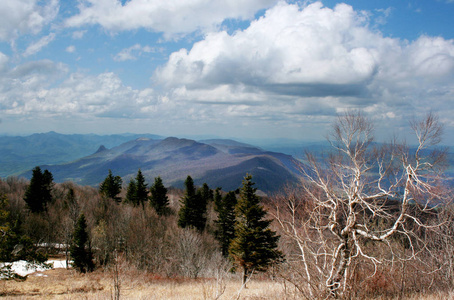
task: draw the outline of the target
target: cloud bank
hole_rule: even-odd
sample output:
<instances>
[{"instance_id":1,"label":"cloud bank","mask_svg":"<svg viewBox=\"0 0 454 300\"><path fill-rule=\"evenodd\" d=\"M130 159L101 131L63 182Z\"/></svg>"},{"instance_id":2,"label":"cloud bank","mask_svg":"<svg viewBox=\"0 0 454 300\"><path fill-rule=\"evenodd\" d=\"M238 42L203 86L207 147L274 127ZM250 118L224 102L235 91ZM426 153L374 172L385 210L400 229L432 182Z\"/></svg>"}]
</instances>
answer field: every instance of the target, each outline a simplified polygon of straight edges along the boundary
<instances>
[{"instance_id":1,"label":"cloud bank","mask_svg":"<svg viewBox=\"0 0 454 300\"><path fill-rule=\"evenodd\" d=\"M207 4L203 0L149 2L132 0L122 4L116 0L88 1L80 1L79 13L64 21L65 26L76 27L98 25L109 31L125 31L143 28L171 36L199 31L206 33L190 47L174 51L163 64L154 71L153 83L149 88L135 89L123 83L119 74L108 70L99 74L70 70L68 65L50 60L41 60L11 65L12 57L0 52L0 106L3 120L43 118L94 120L100 124L120 122L125 131L134 131L138 121L151 132L162 133L170 127L179 132L202 129L208 134L263 136L274 133L279 136L305 137L312 129L331 123L333 116L347 109L358 108L390 128L399 128L405 119L432 110L437 112L448 127L454 126L454 40L422 35L413 41L387 37L370 25L368 13L354 10L350 5L339 4L332 9L325 7L319 2L303 5L271 1L212 1ZM58 6L56 1L48 1L46 6L36 9L36 2L20 0L28 6L19 11L24 21L19 23L19 17L9 17L15 29L0 31L0 39L6 40L24 32L33 33L53 19ZM110 59L123 63L136 60L142 55L160 50L153 47L137 43L116 52ZM228 18L244 19L253 18L256 12L265 7L266 11L244 28L233 32L221 30L220 24ZM28 48L24 54L31 55L52 41L56 36L47 35ZM87 31L76 31L78 38L83 38ZM62 48L74 53L76 47ZM8 1L8 5L15 5L16 1Z\"/></svg>"}]
</instances>

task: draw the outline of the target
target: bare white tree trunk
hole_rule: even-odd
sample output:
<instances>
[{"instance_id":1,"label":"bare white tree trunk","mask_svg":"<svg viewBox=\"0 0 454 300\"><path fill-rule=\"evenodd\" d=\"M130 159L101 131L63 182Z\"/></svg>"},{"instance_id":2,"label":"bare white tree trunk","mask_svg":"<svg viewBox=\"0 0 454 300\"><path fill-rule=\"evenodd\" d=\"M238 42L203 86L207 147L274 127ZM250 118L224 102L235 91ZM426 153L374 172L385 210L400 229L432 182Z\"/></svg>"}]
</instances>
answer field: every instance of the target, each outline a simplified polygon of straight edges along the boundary
<instances>
[{"instance_id":1,"label":"bare white tree trunk","mask_svg":"<svg viewBox=\"0 0 454 300\"><path fill-rule=\"evenodd\" d=\"M294 193L277 200L278 206L274 214L284 234L296 243L306 276L308 293L311 297L327 293L335 297L345 292L351 261L360 258L368 260L376 268L384 259L373 254L364 245L364 241L377 241L391 246L390 237L397 234L405 238L410 250L408 255L402 259L415 259L424 241L406 224L410 223L417 227L429 228L440 224L430 225L420 215L434 213L438 205L446 201L440 188L440 164L443 158L443 151L428 151L439 142L442 128L435 116L430 114L421 122L412 122L411 125L418 140L418 147L412 152L405 145L394 142L382 147L374 147L373 142L373 128L370 122L359 113L349 112L339 118L333 127L329 140L334 150L323 163L310 154L307 155L308 167L302 168L306 178L300 196ZM401 259L391 248L392 260Z\"/></svg>"}]
</instances>

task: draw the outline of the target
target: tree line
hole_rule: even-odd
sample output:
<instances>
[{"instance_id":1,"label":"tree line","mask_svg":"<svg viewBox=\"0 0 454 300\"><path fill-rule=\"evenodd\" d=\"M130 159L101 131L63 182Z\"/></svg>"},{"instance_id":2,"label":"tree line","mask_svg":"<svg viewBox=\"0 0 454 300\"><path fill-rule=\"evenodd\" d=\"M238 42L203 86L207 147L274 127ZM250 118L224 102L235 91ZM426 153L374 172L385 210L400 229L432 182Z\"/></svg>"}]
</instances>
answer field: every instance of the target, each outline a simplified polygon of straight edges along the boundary
<instances>
[{"instance_id":1,"label":"tree line","mask_svg":"<svg viewBox=\"0 0 454 300\"><path fill-rule=\"evenodd\" d=\"M191 176L186 176L184 193L180 199L179 208L177 212L172 211L167 194L168 192L159 176L154 179L154 182L149 189L140 168L136 176L129 181L124 198L120 197L123 182L120 176L115 176L110 169L104 180L100 183L98 191L104 206L120 205L133 207L144 212L149 206L159 219L174 215L178 227L192 231L197 235L212 235L219 245L218 250L226 260L235 264L243 270L243 284L251 276L253 271L266 271L268 267L279 262L282 258L282 253L277 249L279 237L270 228L271 220L265 218L266 213L254 188L251 175L246 175L242 187L237 194L232 191L222 196L220 187L213 191L205 182L199 189L195 186ZM78 207L74 197L74 189L69 189L66 196L65 206L74 208L80 214L72 216L74 229L69 234L67 253L72 260L72 266L83 273L93 271L95 267L93 247L85 213ZM47 170L41 171L40 167L35 167L33 171L31 180L25 191L23 200L32 217L44 216L53 202L53 175ZM207 229L208 213L208 206L218 216L212 221L211 228ZM112 250L121 252L126 250L120 238ZM108 263L111 253L105 253L105 257L99 263L103 264ZM96 225L105 224L107 218L101 218ZM9 241L12 247L16 246L13 241Z\"/></svg>"},{"instance_id":2,"label":"tree line","mask_svg":"<svg viewBox=\"0 0 454 300\"><path fill-rule=\"evenodd\" d=\"M212 277L220 271L240 271L243 283L256 272L266 272L293 286L302 298L365 298L386 296L402 298L415 292L424 293L450 290L454 281L454 210L451 204L452 190L443 175L446 168L446 149L438 147L443 129L436 115L429 113L425 119L409 122L418 143L414 148L394 139L387 143L374 143L373 124L359 112L348 112L339 116L328 137L333 150L323 154L309 153L300 168L304 176L299 186L290 186L271 197L259 197L251 176L246 175L238 191L224 191L220 188L211 189L206 183L197 188L191 176L186 177L183 190L164 187L160 176L149 186L140 169L124 188L121 178L110 171L98 188L82 187L69 182L55 185L50 172L35 167L31 181L15 178L0 179L0 261L20 259L43 262L51 247L43 250L43 245L58 243L67 245L66 252L74 261L74 267L85 273L97 267L106 268L116 263L119 254L134 268L169 277Z\"/></svg>"}]
</instances>

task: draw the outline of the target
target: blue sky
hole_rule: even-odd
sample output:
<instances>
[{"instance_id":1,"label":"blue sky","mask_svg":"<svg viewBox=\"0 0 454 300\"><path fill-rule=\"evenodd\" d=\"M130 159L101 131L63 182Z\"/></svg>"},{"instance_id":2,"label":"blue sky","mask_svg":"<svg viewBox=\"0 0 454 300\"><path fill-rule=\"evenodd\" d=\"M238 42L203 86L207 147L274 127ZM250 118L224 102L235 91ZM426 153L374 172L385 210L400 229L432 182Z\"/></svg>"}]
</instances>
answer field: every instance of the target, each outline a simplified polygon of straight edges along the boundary
<instances>
[{"instance_id":1,"label":"blue sky","mask_svg":"<svg viewBox=\"0 0 454 300\"><path fill-rule=\"evenodd\" d=\"M349 109L359 109L374 121L380 139L394 134L407 137L409 119L422 117L429 111L436 112L445 126L445 143L454 145L454 0L405 1L401 0L312 1L236 0L171 0L167 1L145 0L1 0L0 8L0 134L27 134L35 132L88 133L106 134L127 132L182 136L212 136L236 138L287 138L303 140L323 139L336 116Z\"/></svg>"}]
</instances>

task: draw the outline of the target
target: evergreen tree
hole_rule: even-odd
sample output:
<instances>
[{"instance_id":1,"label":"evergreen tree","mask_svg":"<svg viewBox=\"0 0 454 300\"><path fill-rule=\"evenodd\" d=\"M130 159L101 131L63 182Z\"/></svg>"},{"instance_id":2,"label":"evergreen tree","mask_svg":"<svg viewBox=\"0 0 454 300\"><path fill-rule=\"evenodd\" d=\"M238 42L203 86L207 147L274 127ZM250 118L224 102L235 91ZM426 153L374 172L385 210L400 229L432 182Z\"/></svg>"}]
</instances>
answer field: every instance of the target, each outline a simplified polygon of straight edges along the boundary
<instances>
[{"instance_id":1,"label":"evergreen tree","mask_svg":"<svg viewBox=\"0 0 454 300\"><path fill-rule=\"evenodd\" d=\"M126 196L124 201L135 205L137 202L136 198L137 190L137 185L135 180L133 179L131 179L128 185L127 190Z\"/></svg>"},{"instance_id":2,"label":"evergreen tree","mask_svg":"<svg viewBox=\"0 0 454 300\"><path fill-rule=\"evenodd\" d=\"M84 273L93 271L94 267L93 260L93 255L91 249L88 235L87 228L86 220L84 214L81 214L75 226L72 244L70 248L70 253L73 260L73 267L80 272Z\"/></svg>"},{"instance_id":3,"label":"evergreen tree","mask_svg":"<svg viewBox=\"0 0 454 300\"><path fill-rule=\"evenodd\" d=\"M104 197L112 199L120 203L121 199L118 195L121 191L122 180L120 176L113 176L112 172L110 169L108 175L102 183L101 183L99 191Z\"/></svg>"},{"instance_id":4,"label":"evergreen tree","mask_svg":"<svg viewBox=\"0 0 454 300\"><path fill-rule=\"evenodd\" d=\"M240 193L240 197L235 208L236 213L235 236L230 245L229 252L239 266L243 268L243 285L253 271L266 271L271 264L279 261L282 257L282 253L276 249L279 238L269 227L272 221L264 219L266 212L260 204L260 199L256 194L257 189L253 187L252 176L246 174Z\"/></svg>"},{"instance_id":5,"label":"evergreen tree","mask_svg":"<svg viewBox=\"0 0 454 300\"><path fill-rule=\"evenodd\" d=\"M218 188L215 192L215 197L214 208L218 215L218 217L214 224L216 224L215 237L219 242L221 246L221 252L224 257L229 257L229 252L228 252L231 241L235 238L235 206L237 203L236 194L232 191L227 194L222 198L220 194Z\"/></svg>"},{"instance_id":6,"label":"evergreen tree","mask_svg":"<svg viewBox=\"0 0 454 300\"><path fill-rule=\"evenodd\" d=\"M156 177L153 185L151 186L150 191L151 192L150 201L151 206L155 209L158 215L167 215L169 212L169 201L167 195L167 190L164 186L161 177L157 176L159 177Z\"/></svg>"},{"instance_id":7,"label":"evergreen tree","mask_svg":"<svg viewBox=\"0 0 454 300\"><path fill-rule=\"evenodd\" d=\"M0 194L0 278L23 278L19 275L14 273L10 265L2 264L5 262L12 262L20 260L24 260L32 264L45 265L45 261L47 260L47 256L38 251L38 249L29 237L21 234L18 224L20 220L13 221L11 218L7 209L8 203L6 196ZM11 227L9 220L15 222L15 225Z\"/></svg>"},{"instance_id":8,"label":"evergreen tree","mask_svg":"<svg viewBox=\"0 0 454 300\"><path fill-rule=\"evenodd\" d=\"M179 213L178 226L183 228L190 227L197 229L198 231L202 231L205 227L206 223L206 206L207 204L202 197L200 190L196 191L193 180L189 175L185 182L185 194L181 201L181 207Z\"/></svg>"},{"instance_id":9,"label":"evergreen tree","mask_svg":"<svg viewBox=\"0 0 454 300\"><path fill-rule=\"evenodd\" d=\"M206 203L213 201L214 197L213 189L212 191L207 184L208 183L204 183L200 189L199 190L202 198L203 198Z\"/></svg>"},{"instance_id":10,"label":"evergreen tree","mask_svg":"<svg viewBox=\"0 0 454 300\"><path fill-rule=\"evenodd\" d=\"M53 185L53 177L51 173L46 169L43 174L40 167L38 166L33 169L32 173L32 177L26 191L25 190L24 200L27 204L28 208L34 213L38 213L43 212L46 208L47 203L51 202L52 198L51 193Z\"/></svg>"},{"instance_id":11,"label":"evergreen tree","mask_svg":"<svg viewBox=\"0 0 454 300\"><path fill-rule=\"evenodd\" d=\"M146 182L145 184L145 179L140 169L139 168L136 178L136 201L135 205L142 205L142 207L144 207L144 203L148 200L148 190Z\"/></svg>"}]
</instances>

